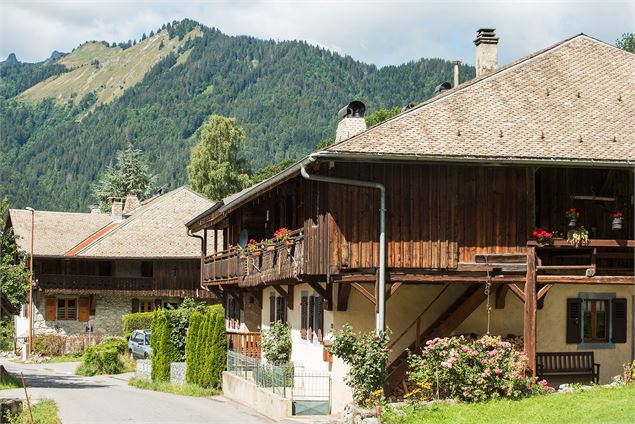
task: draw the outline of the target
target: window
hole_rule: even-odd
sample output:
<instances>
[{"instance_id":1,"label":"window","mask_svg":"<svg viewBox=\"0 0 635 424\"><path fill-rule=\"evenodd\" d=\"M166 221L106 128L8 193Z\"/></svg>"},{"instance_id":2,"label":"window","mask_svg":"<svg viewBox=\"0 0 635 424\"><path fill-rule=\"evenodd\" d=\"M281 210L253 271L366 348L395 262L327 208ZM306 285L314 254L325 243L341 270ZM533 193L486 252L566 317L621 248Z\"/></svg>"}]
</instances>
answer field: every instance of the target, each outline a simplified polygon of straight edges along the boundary
<instances>
[{"instance_id":1,"label":"window","mask_svg":"<svg viewBox=\"0 0 635 424\"><path fill-rule=\"evenodd\" d=\"M586 343L590 343L607 342L609 330L608 325L608 300L599 300L585 299L583 305L584 314L583 317L583 341Z\"/></svg>"},{"instance_id":2,"label":"window","mask_svg":"<svg viewBox=\"0 0 635 424\"><path fill-rule=\"evenodd\" d=\"M142 262L141 263L141 276L144 277L153 277L153 262L149 261L144 261Z\"/></svg>"},{"instance_id":3,"label":"window","mask_svg":"<svg viewBox=\"0 0 635 424\"><path fill-rule=\"evenodd\" d=\"M227 321L227 327L236 329L240 327L240 305L239 300L228 294L226 303L225 314Z\"/></svg>"},{"instance_id":4,"label":"window","mask_svg":"<svg viewBox=\"0 0 635 424\"><path fill-rule=\"evenodd\" d=\"M301 337L310 341L312 341L315 335L321 343L323 335L323 311L324 305L322 297L316 294L309 296L307 291L303 291L301 298Z\"/></svg>"},{"instance_id":5,"label":"window","mask_svg":"<svg viewBox=\"0 0 635 424\"><path fill-rule=\"evenodd\" d=\"M139 312L152 312L154 309L154 301L150 300L140 300L139 307Z\"/></svg>"},{"instance_id":6,"label":"window","mask_svg":"<svg viewBox=\"0 0 635 424\"><path fill-rule=\"evenodd\" d=\"M286 324L287 318L287 305L286 298L280 296L276 296L273 292L270 296L270 323L279 321Z\"/></svg>"},{"instance_id":7,"label":"window","mask_svg":"<svg viewBox=\"0 0 635 424\"><path fill-rule=\"evenodd\" d=\"M57 311L56 320L77 320L77 298L58 298L57 303Z\"/></svg>"}]
</instances>

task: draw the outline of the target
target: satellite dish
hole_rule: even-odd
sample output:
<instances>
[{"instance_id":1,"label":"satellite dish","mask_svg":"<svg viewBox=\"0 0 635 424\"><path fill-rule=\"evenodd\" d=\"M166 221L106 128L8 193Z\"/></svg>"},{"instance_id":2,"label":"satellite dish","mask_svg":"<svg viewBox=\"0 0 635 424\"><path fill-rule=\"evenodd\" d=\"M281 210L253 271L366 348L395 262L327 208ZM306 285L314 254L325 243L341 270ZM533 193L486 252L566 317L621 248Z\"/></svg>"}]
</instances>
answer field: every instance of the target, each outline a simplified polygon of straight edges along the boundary
<instances>
[{"instance_id":1,"label":"satellite dish","mask_svg":"<svg viewBox=\"0 0 635 424\"><path fill-rule=\"evenodd\" d=\"M240 248L245 248L249 241L249 234L247 229L242 229L240 233L239 234L239 244Z\"/></svg>"}]
</instances>

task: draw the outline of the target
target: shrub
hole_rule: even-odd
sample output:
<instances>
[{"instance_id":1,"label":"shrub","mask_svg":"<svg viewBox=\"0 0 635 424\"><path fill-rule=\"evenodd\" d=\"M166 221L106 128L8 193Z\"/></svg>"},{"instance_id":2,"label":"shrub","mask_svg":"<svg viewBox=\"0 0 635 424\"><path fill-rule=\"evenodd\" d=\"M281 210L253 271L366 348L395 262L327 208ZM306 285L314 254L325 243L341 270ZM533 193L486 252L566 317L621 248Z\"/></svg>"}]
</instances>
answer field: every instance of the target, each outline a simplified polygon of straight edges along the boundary
<instances>
[{"instance_id":1,"label":"shrub","mask_svg":"<svg viewBox=\"0 0 635 424\"><path fill-rule=\"evenodd\" d=\"M106 339L99 345L87 347L82 359L84 360L75 373L79 375L92 376L100 374L117 374L123 372L125 355L127 348L127 341L122 338L112 337Z\"/></svg>"},{"instance_id":2,"label":"shrub","mask_svg":"<svg viewBox=\"0 0 635 424\"><path fill-rule=\"evenodd\" d=\"M46 356L59 356L65 354L66 342L66 336L58 335L47 335L45 336L40 336L34 339L33 348L34 352Z\"/></svg>"},{"instance_id":3,"label":"shrub","mask_svg":"<svg viewBox=\"0 0 635 424\"><path fill-rule=\"evenodd\" d=\"M186 382L200 385L204 387L220 388L222 381L222 373L226 365L226 340L224 316L214 311L222 311L222 308L208 309L206 314L196 313L192 314L190 319L186 353Z\"/></svg>"},{"instance_id":4,"label":"shrub","mask_svg":"<svg viewBox=\"0 0 635 424\"><path fill-rule=\"evenodd\" d=\"M386 371L385 367L389 352L388 346L389 338L387 333L383 332L378 335L374 332L354 334L350 325L346 323L336 335L333 344L329 349L330 353L340 358L351 367L344 381L352 388L354 400L360 404L377 397L377 393L381 394L386 380Z\"/></svg>"},{"instance_id":5,"label":"shrub","mask_svg":"<svg viewBox=\"0 0 635 424\"><path fill-rule=\"evenodd\" d=\"M427 395L439 398L451 398L468 402L485 400L502 397L514 399L518 399L532 394L543 393L549 390L544 380L537 385L527 373L527 360L523 352L517 351L509 341L502 341L500 337L485 336L475 340L469 340L461 336L448 338L436 338L427 342L425 347L420 355L411 355L408 360L410 367L409 380L426 391Z\"/></svg>"},{"instance_id":6,"label":"shrub","mask_svg":"<svg viewBox=\"0 0 635 424\"><path fill-rule=\"evenodd\" d=\"M263 332L262 339L262 349L267 360L275 365L282 365L289 362L291 353L292 344L289 325L278 321L271 325L268 331Z\"/></svg>"},{"instance_id":7,"label":"shrub","mask_svg":"<svg viewBox=\"0 0 635 424\"><path fill-rule=\"evenodd\" d=\"M5 318L0 320L0 351L12 351L14 348L14 324L13 319L9 318Z\"/></svg>"},{"instance_id":8,"label":"shrub","mask_svg":"<svg viewBox=\"0 0 635 424\"><path fill-rule=\"evenodd\" d=\"M635 359L634 361L627 363L623 365L623 380L625 384L631 384L635 382Z\"/></svg>"},{"instance_id":9,"label":"shrub","mask_svg":"<svg viewBox=\"0 0 635 424\"><path fill-rule=\"evenodd\" d=\"M150 329L151 325L153 313L151 312L143 312L141 313L135 313L124 315L122 317L122 336L127 339L131 336L132 331L137 330Z\"/></svg>"},{"instance_id":10,"label":"shrub","mask_svg":"<svg viewBox=\"0 0 635 424\"><path fill-rule=\"evenodd\" d=\"M172 338L170 320L168 312L159 308L154 313L151 328L152 365L151 376L152 380L161 381L169 381L170 377L170 363L179 361L181 357L177 348Z\"/></svg>"}]
</instances>

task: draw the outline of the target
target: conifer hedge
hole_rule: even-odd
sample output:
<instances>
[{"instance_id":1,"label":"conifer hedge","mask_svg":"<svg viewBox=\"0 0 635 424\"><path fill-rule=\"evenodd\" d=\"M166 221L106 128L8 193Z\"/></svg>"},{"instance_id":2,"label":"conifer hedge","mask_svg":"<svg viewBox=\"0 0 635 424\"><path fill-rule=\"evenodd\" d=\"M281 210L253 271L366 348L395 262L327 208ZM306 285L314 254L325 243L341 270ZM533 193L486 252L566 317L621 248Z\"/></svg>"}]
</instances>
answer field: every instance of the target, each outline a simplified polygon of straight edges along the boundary
<instances>
[{"instance_id":1,"label":"conifer hedge","mask_svg":"<svg viewBox=\"0 0 635 424\"><path fill-rule=\"evenodd\" d=\"M196 313L190 317L189 330L186 346L186 379L188 383L198 384L204 387L220 388L222 383L222 373L226 365L226 336L224 318L220 308L211 309L204 315Z\"/></svg>"},{"instance_id":2,"label":"conifer hedge","mask_svg":"<svg viewBox=\"0 0 635 424\"><path fill-rule=\"evenodd\" d=\"M158 308L153 314L151 330L152 364L151 379L157 381L170 381L170 363L179 361L181 358L179 351L171 335L171 322L169 312Z\"/></svg>"}]
</instances>

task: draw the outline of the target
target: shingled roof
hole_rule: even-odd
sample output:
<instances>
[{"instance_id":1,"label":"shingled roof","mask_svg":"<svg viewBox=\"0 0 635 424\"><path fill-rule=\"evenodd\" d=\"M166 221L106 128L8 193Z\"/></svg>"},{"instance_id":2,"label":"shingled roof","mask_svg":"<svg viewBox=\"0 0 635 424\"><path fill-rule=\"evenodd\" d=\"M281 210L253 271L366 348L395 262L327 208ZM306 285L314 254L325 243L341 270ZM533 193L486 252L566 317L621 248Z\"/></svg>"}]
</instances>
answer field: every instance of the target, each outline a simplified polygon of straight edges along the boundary
<instances>
[{"instance_id":1,"label":"shingled roof","mask_svg":"<svg viewBox=\"0 0 635 424\"><path fill-rule=\"evenodd\" d=\"M34 256L62 256L79 242L112 222L110 215L98 213L77 213L42 211L34 211L34 230L35 234L34 241ZM17 237L17 247L20 252L30 253L31 237L31 212L23 209L9 209L8 226L12 227L14 233Z\"/></svg>"},{"instance_id":2,"label":"shingled roof","mask_svg":"<svg viewBox=\"0 0 635 424\"><path fill-rule=\"evenodd\" d=\"M407 157L517 161L535 160L589 162L632 163L635 159L635 55L582 34L512 63L436 96L420 105L351 138L329 147L327 151L344 155L351 154L393 155Z\"/></svg>"},{"instance_id":3,"label":"shingled roof","mask_svg":"<svg viewBox=\"0 0 635 424\"><path fill-rule=\"evenodd\" d=\"M187 235L185 223L202 211L208 209L213 202L185 187L181 187L143 204L132 212L128 218L96 239L86 243L81 243L74 249L70 250L66 256L104 258L193 258L200 257L200 241Z\"/></svg>"},{"instance_id":4,"label":"shingled roof","mask_svg":"<svg viewBox=\"0 0 635 424\"><path fill-rule=\"evenodd\" d=\"M196 258L200 256L200 241L187 235L184 224L202 211L207 209L212 205L211 201L185 187L181 187L168 193L149 199L131 212L125 220L112 220L110 214L102 214L35 211L35 237L34 256L113 258ZM18 249L28 253L30 249L31 219L31 211L11 209L9 213L10 226L18 237Z\"/></svg>"}]
</instances>

